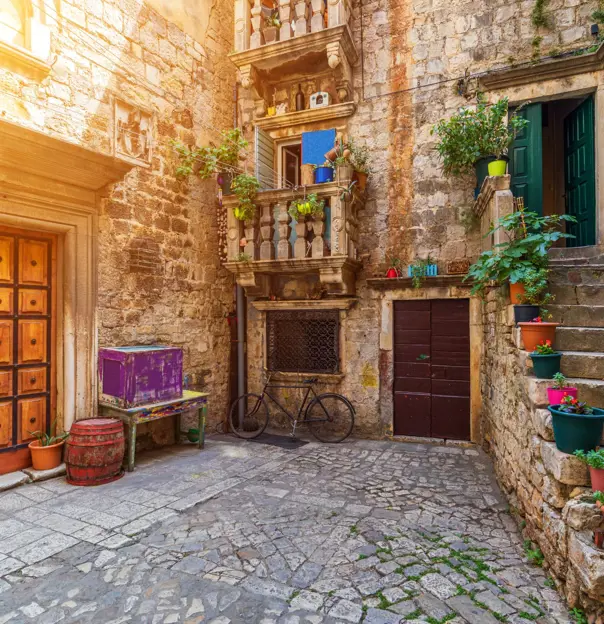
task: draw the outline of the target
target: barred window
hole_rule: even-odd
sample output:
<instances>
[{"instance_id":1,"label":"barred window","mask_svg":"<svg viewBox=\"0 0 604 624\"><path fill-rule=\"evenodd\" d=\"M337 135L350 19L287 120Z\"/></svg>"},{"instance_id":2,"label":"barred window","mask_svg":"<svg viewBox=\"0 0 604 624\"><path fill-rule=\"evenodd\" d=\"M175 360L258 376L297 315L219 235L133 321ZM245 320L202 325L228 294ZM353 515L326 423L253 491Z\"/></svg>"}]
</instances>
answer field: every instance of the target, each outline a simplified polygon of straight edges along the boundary
<instances>
[{"instance_id":1,"label":"barred window","mask_svg":"<svg viewBox=\"0 0 604 624\"><path fill-rule=\"evenodd\" d=\"M293 310L291 311L268 311L266 319L267 331L267 366L270 371L332 374L340 372L339 343L340 315L338 310Z\"/></svg>"}]
</instances>

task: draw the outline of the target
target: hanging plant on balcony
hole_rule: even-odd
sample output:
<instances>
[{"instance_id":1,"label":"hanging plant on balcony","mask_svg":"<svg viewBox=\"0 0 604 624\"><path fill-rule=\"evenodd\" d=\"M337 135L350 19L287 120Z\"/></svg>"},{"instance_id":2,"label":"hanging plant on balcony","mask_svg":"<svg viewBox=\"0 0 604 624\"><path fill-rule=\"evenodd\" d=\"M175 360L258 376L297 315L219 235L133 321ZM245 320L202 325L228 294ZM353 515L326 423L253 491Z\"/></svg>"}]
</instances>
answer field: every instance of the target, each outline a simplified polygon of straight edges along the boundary
<instances>
[{"instance_id":1,"label":"hanging plant on balcony","mask_svg":"<svg viewBox=\"0 0 604 624\"><path fill-rule=\"evenodd\" d=\"M323 215L325 204L324 200L319 200L317 194L313 193L303 198L294 199L291 203L288 211L291 217L298 222L309 216L314 216Z\"/></svg>"},{"instance_id":2,"label":"hanging plant on balcony","mask_svg":"<svg viewBox=\"0 0 604 624\"><path fill-rule=\"evenodd\" d=\"M233 210L234 216L239 220L243 221L252 220L255 215L255 211L256 207L253 201L255 198L260 185L255 176L244 173L235 177L231 185L231 189L238 199L238 205Z\"/></svg>"}]
</instances>

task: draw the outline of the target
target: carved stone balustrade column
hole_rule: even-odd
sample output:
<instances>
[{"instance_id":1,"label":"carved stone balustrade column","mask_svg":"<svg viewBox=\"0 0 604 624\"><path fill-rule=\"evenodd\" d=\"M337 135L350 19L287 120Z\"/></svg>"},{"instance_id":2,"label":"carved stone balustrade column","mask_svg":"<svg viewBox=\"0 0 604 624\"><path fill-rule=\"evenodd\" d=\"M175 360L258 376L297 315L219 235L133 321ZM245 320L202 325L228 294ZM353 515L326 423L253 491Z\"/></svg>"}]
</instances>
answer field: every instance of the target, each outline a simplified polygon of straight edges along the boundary
<instances>
[{"instance_id":1,"label":"carved stone balustrade column","mask_svg":"<svg viewBox=\"0 0 604 624\"><path fill-rule=\"evenodd\" d=\"M258 221L256 216L253 220L246 220L244 223L244 231L246 242L244 249L244 253L248 255L251 260L258 260L258 248L256 244L256 239L258 232Z\"/></svg>"},{"instance_id":2,"label":"carved stone balustrade column","mask_svg":"<svg viewBox=\"0 0 604 624\"><path fill-rule=\"evenodd\" d=\"M350 13L349 3L348 0L328 0L328 26L331 27L347 24L349 19Z\"/></svg>"},{"instance_id":3,"label":"carved stone balustrade column","mask_svg":"<svg viewBox=\"0 0 604 624\"><path fill-rule=\"evenodd\" d=\"M326 256L326 245L324 235L326 230L325 219L325 214L324 212L319 215L315 215L311 224L314 234L314 238L312 242L312 258L320 258Z\"/></svg>"},{"instance_id":4,"label":"carved stone balustrade column","mask_svg":"<svg viewBox=\"0 0 604 624\"><path fill-rule=\"evenodd\" d=\"M289 215L286 203L282 203L274 206L278 209L278 231L279 237L277 247L277 255L278 259L290 259L292 256L292 252L291 245L289 240L291 232L290 221L291 223L291 216Z\"/></svg>"},{"instance_id":5,"label":"carved stone balustrade column","mask_svg":"<svg viewBox=\"0 0 604 624\"><path fill-rule=\"evenodd\" d=\"M253 31L250 38L250 48L254 49L262 46L264 42L262 30L263 23L262 6L261 0L254 0L254 5L251 10L251 23Z\"/></svg>"},{"instance_id":6,"label":"carved stone balustrade column","mask_svg":"<svg viewBox=\"0 0 604 624\"><path fill-rule=\"evenodd\" d=\"M241 227L242 223L237 219L235 217L231 208L227 208L227 257L230 262L236 260L240 252L240 242L242 235Z\"/></svg>"},{"instance_id":7,"label":"carved stone balustrade column","mask_svg":"<svg viewBox=\"0 0 604 624\"><path fill-rule=\"evenodd\" d=\"M292 18L293 20L292 9L292 0L279 0L279 17L281 25L279 36L279 40L283 41L291 38L293 35Z\"/></svg>"},{"instance_id":8,"label":"carved stone balustrade column","mask_svg":"<svg viewBox=\"0 0 604 624\"><path fill-rule=\"evenodd\" d=\"M340 255L347 255L348 247L348 234L346 229L347 209L346 202L342 200L339 193L331 198L331 256Z\"/></svg>"},{"instance_id":9,"label":"carved stone balustrade column","mask_svg":"<svg viewBox=\"0 0 604 624\"><path fill-rule=\"evenodd\" d=\"M306 236L307 228L306 217L301 215L300 220L296 223L295 228L296 233L297 237L294 244L294 258L305 258L307 251L307 243Z\"/></svg>"},{"instance_id":10,"label":"carved stone balustrade column","mask_svg":"<svg viewBox=\"0 0 604 624\"><path fill-rule=\"evenodd\" d=\"M273 242L274 229L273 224L273 210L271 204L267 204L262 207L262 214L260 220L260 233L262 240L260 247L260 260L273 260L275 257L275 248Z\"/></svg>"},{"instance_id":11,"label":"carved stone balustrade column","mask_svg":"<svg viewBox=\"0 0 604 624\"><path fill-rule=\"evenodd\" d=\"M300 36L306 34L308 31L308 7L307 0L294 0L295 20L295 36Z\"/></svg>"},{"instance_id":12,"label":"carved stone balustrade column","mask_svg":"<svg viewBox=\"0 0 604 624\"><path fill-rule=\"evenodd\" d=\"M235 0L235 35L234 39L235 47L235 51L240 52L249 49L250 43L251 15L250 11L251 7L250 0Z\"/></svg>"},{"instance_id":13,"label":"carved stone balustrade column","mask_svg":"<svg viewBox=\"0 0 604 624\"><path fill-rule=\"evenodd\" d=\"M326 8L325 4L325 0L311 0L312 13L311 22L311 32L317 32L323 30L325 26L324 15Z\"/></svg>"}]
</instances>

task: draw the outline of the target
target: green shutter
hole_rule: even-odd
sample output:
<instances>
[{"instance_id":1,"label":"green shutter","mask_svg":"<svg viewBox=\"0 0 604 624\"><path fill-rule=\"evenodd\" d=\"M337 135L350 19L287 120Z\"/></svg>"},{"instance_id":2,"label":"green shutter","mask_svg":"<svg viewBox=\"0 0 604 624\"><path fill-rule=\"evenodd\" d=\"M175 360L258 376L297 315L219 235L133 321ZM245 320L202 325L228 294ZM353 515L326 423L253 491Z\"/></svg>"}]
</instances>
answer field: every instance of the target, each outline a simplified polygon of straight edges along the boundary
<instances>
[{"instance_id":1,"label":"green shutter","mask_svg":"<svg viewBox=\"0 0 604 624\"><path fill-rule=\"evenodd\" d=\"M566 212L577 219L577 223L568 225L568 232L577 238L567 240L567 246L579 246L596 245L595 152L594 127L594 102L593 97L589 97L564 119L564 150L565 174Z\"/></svg>"},{"instance_id":2,"label":"green shutter","mask_svg":"<svg viewBox=\"0 0 604 624\"><path fill-rule=\"evenodd\" d=\"M510 149L510 164L509 169L512 178L511 183L512 192L515 197L523 197L525 208L541 215L543 214L543 173L542 150L542 105L538 103L525 106L517 112L518 116L526 118L529 122L526 128L517 136Z\"/></svg>"}]
</instances>

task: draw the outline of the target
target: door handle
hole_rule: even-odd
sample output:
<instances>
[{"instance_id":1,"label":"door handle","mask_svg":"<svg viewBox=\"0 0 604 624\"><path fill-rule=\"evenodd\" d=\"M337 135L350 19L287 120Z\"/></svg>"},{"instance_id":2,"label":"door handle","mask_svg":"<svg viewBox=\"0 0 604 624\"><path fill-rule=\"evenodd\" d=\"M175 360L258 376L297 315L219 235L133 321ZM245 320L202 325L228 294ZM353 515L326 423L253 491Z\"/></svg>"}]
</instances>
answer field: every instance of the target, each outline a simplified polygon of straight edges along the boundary
<instances>
[{"instance_id":1,"label":"door handle","mask_svg":"<svg viewBox=\"0 0 604 624\"><path fill-rule=\"evenodd\" d=\"M31 376L30 381L31 384L35 384L36 382L36 377L32 377Z\"/></svg>"},{"instance_id":2,"label":"door handle","mask_svg":"<svg viewBox=\"0 0 604 624\"><path fill-rule=\"evenodd\" d=\"M36 422L36 418L35 417L31 417L33 418L30 418L30 423L33 424Z\"/></svg>"},{"instance_id":3,"label":"door handle","mask_svg":"<svg viewBox=\"0 0 604 624\"><path fill-rule=\"evenodd\" d=\"M32 340L31 338L31 344L34 345L38 342L37 341L34 337Z\"/></svg>"}]
</instances>

